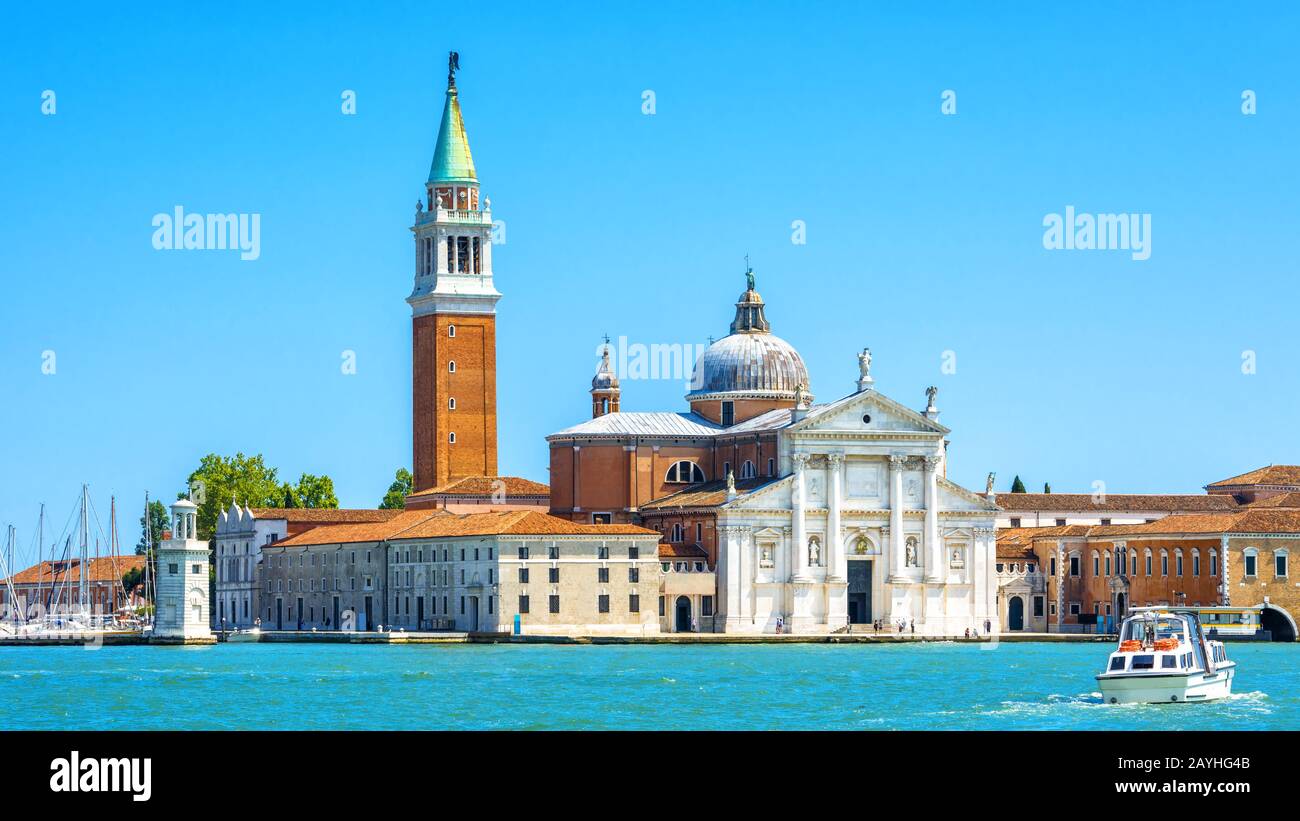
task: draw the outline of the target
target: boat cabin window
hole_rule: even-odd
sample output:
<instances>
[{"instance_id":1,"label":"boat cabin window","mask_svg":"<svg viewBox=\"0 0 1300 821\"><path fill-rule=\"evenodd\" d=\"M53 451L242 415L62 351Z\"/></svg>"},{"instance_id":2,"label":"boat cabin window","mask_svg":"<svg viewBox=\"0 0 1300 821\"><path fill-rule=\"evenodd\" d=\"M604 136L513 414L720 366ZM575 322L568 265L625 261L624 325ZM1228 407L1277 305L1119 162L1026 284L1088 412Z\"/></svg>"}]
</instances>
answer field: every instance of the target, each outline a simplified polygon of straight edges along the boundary
<instances>
[{"instance_id":1,"label":"boat cabin window","mask_svg":"<svg viewBox=\"0 0 1300 821\"><path fill-rule=\"evenodd\" d=\"M1167 669L1177 668L1179 665L1178 658L1172 655L1163 655L1161 667Z\"/></svg>"},{"instance_id":2,"label":"boat cabin window","mask_svg":"<svg viewBox=\"0 0 1300 821\"><path fill-rule=\"evenodd\" d=\"M1132 657L1131 670L1147 670L1154 669L1154 655L1147 654L1145 655L1136 655Z\"/></svg>"},{"instance_id":3,"label":"boat cabin window","mask_svg":"<svg viewBox=\"0 0 1300 821\"><path fill-rule=\"evenodd\" d=\"M1112 671L1123 670L1125 665L1125 657L1121 656L1116 656L1111 658L1109 669Z\"/></svg>"}]
</instances>

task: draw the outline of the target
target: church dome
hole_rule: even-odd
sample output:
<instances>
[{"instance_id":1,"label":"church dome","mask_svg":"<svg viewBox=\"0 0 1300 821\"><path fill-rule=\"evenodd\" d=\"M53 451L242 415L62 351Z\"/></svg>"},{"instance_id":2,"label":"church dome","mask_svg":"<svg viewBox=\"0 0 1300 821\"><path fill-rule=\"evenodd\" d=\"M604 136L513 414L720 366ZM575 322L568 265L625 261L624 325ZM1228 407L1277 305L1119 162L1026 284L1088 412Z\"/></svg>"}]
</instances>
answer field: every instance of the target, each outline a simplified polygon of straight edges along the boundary
<instances>
[{"instance_id":1,"label":"church dome","mask_svg":"<svg viewBox=\"0 0 1300 821\"><path fill-rule=\"evenodd\" d=\"M736 304L736 315L729 335L713 343L696 363L689 400L708 398L725 398L719 395L729 394L742 398L794 400L797 389L802 386L806 395L809 382L807 369L799 353L786 341L772 334L765 313L763 300L753 287L752 272L748 272L749 286Z\"/></svg>"},{"instance_id":2,"label":"church dome","mask_svg":"<svg viewBox=\"0 0 1300 821\"><path fill-rule=\"evenodd\" d=\"M698 360L693 377L693 389L687 399L726 393L736 393L759 398L794 399L797 387L808 385L808 371L798 352L786 341L770 333L735 333L713 343Z\"/></svg>"}]
</instances>

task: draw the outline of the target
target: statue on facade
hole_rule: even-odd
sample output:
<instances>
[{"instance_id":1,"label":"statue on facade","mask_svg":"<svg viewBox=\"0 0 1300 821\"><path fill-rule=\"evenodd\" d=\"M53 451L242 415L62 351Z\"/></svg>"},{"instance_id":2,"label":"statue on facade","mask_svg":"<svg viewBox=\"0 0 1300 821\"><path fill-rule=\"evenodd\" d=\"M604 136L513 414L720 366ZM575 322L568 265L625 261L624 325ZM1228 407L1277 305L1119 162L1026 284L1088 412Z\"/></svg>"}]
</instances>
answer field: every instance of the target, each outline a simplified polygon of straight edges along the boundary
<instances>
[{"instance_id":1,"label":"statue on facade","mask_svg":"<svg viewBox=\"0 0 1300 821\"><path fill-rule=\"evenodd\" d=\"M994 491L995 478L996 476L995 472L989 472L986 481L986 495L992 495Z\"/></svg>"},{"instance_id":2,"label":"statue on facade","mask_svg":"<svg viewBox=\"0 0 1300 821\"><path fill-rule=\"evenodd\" d=\"M938 388L935 386L930 386L926 388L927 402L927 409L931 409L935 407L935 401L937 396Z\"/></svg>"},{"instance_id":3,"label":"statue on facade","mask_svg":"<svg viewBox=\"0 0 1300 821\"><path fill-rule=\"evenodd\" d=\"M734 495L736 491L735 478L734 471L728 470L726 478L726 488L729 495Z\"/></svg>"},{"instance_id":4,"label":"statue on facade","mask_svg":"<svg viewBox=\"0 0 1300 821\"><path fill-rule=\"evenodd\" d=\"M916 546L916 542L914 538L909 538L906 543L905 548L905 566L913 567L917 566Z\"/></svg>"},{"instance_id":5,"label":"statue on facade","mask_svg":"<svg viewBox=\"0 0 1300 821\"><path fill-rule=\"evenodd\" d=\"M423 200L417 200L417 204L416 208L418 214L423 212Z\"/></svg>"},{"instance_id":6,"label":"statue on facade","mask_svg":"<svg viewBox=\"0 0 1300 821\"><path fill-rule=\"evenodd\" d=\"M747 287L747 291L755 291L755 278L751 268L747 268L746 275Z\"/></svg>"},{"instance_id":7,"label":"statue on facade","mask_svg":"<svg viewBox=\"0 0 1300 821\"><path fill-rule=\"evenodd\" d=\"M874 380L870 375L870 370L872 359L872 355L869 348L864 348L858 356L860 375L858 382L858 387L859 391L867 390Z\"/></svg>"},{"instance_id":8,"label":"statue on facade","mask_svg":"<svg viewBox=\"0 0 1300 821\"><path fill-rule=\"evenodd\" d=\"M809 566L821 566L821 547L818 539L815 537L809 541Z\"/></svg>"},{"instance_id":9,"label":"statue on facade","mask_svg":"<svg viewBox=\"0 0 1300 821\"><path fill-rule=\"evenodd\" d=\"M803 409L805 405L805 400L804 387L801 382L796 388L794 394L794 407L796 410Z\"/></svg>"}]
</instances>

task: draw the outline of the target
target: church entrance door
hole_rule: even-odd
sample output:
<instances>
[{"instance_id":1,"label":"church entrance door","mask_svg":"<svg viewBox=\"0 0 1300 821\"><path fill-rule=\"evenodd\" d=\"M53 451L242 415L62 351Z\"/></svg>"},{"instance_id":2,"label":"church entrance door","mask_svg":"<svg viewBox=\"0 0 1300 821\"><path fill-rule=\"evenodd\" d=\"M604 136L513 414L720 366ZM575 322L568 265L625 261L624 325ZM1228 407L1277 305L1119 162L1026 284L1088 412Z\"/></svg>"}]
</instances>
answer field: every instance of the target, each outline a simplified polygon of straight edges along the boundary
<instances>
[{"instance_id":1,"label":"church entrance door","mask_svg":"<svg viewBox=\"0 0 1300 821\"><path fill-rule=\"evenodd\" d=\"M849 560L848 565L848 603L849 623L854 624L866 624L872 620L871 597L873 562L868 560Z\"/></svg>"},{"instance_id":2,"label":"church entrance door","mask_svg":"<svg viewBox=\"0 0 1300 821\"><path fill-rule=\"evenodd\" d=\"M1024 629L1024 603L1022 598L1018 596L1013 596L1008 602L1008 628L1012 631L1020 631Z\"/></svg>"},{"instance_id":3,"label":"church entrance door","mask_svg":"<svg viewBox=\"0 0 1300 821\"><path fill-rule=\"evenodd\" d=\"M691 609L690 600L685 596L680 596L676 599L675 606L675 632L689 632L691 628Z\"/></svg>"}]
</instances>

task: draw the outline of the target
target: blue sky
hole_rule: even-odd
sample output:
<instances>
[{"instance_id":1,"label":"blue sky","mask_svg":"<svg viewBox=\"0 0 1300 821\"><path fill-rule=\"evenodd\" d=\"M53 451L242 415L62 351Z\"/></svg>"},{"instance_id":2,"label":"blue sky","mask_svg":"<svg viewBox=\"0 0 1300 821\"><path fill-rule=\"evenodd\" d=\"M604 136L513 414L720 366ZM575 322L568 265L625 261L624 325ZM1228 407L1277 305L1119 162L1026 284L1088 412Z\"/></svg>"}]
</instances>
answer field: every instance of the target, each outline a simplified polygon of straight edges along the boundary
<instances>
[{"instance_id":1,"label":"blue sky","mask_svg":"<svg viewBox=\"0 0 1300 821\"><path fill-rule=\"evenodd\" d=\"M17 523L27 545L41 500L61 525L85 480L105 516L110 493L123 499L130 545L144 490L170 500L204 453L260 452L289 479L305 471L332 475L344 506L375 506L398 466L410 466L409 224L428 169L443 98L446 51L461 52L461 98L480 179L508 236L496 250L501 472L547 481L545 435L586 418L596 345L604 332L641 343L700 343L726 333L749 253L774 331L802 351L819 401L851 391L860 348L871 346L878 389L919 408L931 383L952 436L950 478L979 489L988 470L1064 493L1103 480L1111 492L1197 491L1203 484L1265 464L1300 462L1294 429L1300 396L1295 229L1300 108L1295 11L1282 6L1181 5L1178 15L1111 2L1046 13L1040 4L707 4L515 4L230 4L114 13L90 7L9 8L0 37L0 220L5 296L0 302L0 523ZM1152 258L1135 262L1127 252L1044 250L1042 219L1070 205L1083 212L1151 214ZM261 258L220 251L154 251L151 218L178 205L190 211L261 214ZM684 410L680 380L625 382L624 410ZM356 116L340 113L343 90L357 92ZM340 373L342 351L356 351L357 374ZM1258 114L1242 115L1242 90L1257 94ZM957 114L939 111L945 89L957 92ZM56 92L56 114L41 114L43 90ZM806 223L807 244L791 243L793 220ZM1245 350L1256 352L1257 373L1241 373ZM645 89L656 93L656 114L641 113ZM940 372L944 351L956 352L956 373ZM56 353L56 373L41 373L45 350Z\"/></svg>"}]
</instances>

